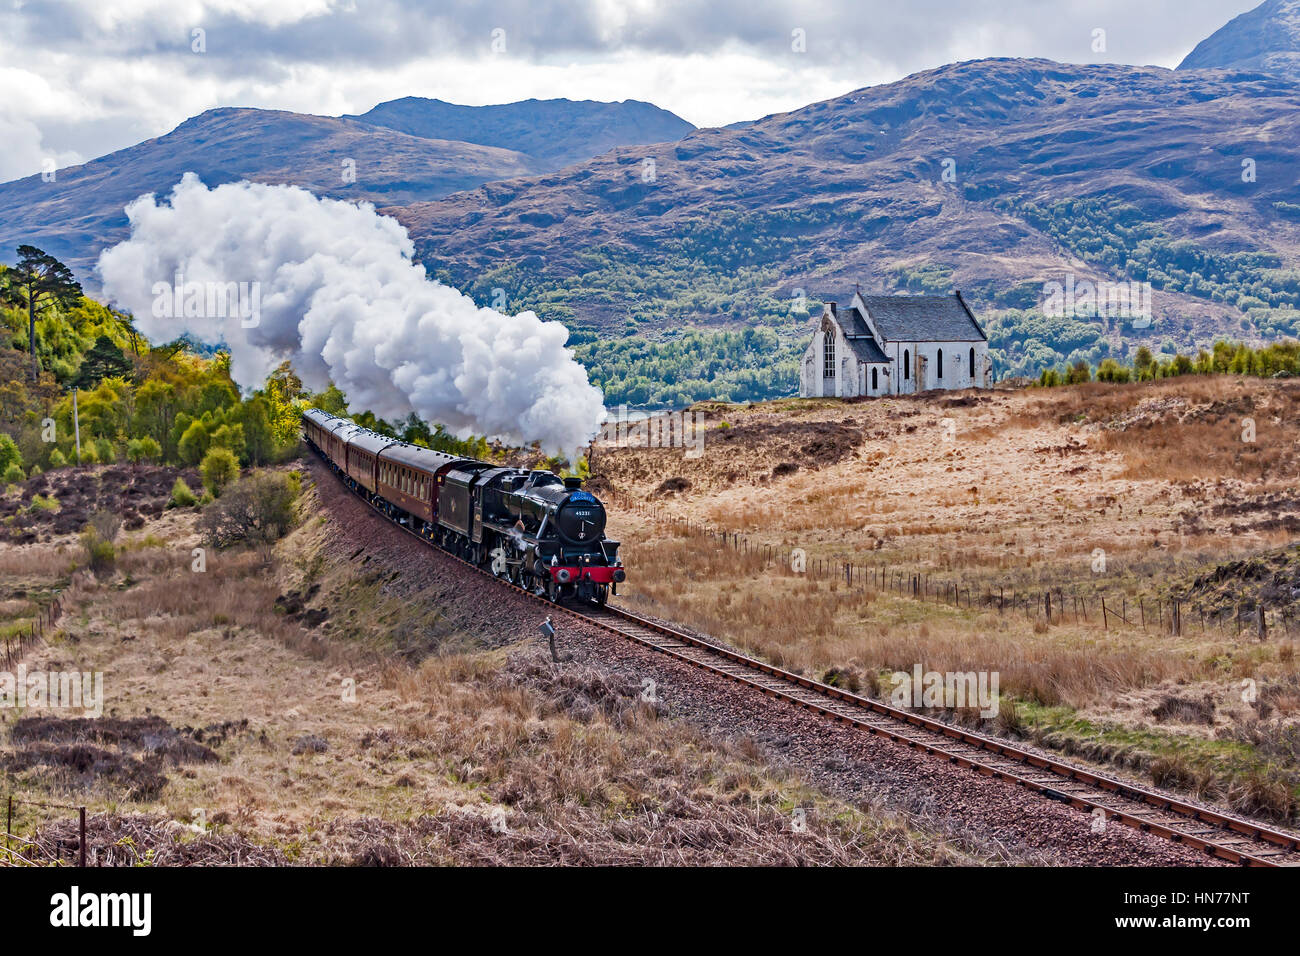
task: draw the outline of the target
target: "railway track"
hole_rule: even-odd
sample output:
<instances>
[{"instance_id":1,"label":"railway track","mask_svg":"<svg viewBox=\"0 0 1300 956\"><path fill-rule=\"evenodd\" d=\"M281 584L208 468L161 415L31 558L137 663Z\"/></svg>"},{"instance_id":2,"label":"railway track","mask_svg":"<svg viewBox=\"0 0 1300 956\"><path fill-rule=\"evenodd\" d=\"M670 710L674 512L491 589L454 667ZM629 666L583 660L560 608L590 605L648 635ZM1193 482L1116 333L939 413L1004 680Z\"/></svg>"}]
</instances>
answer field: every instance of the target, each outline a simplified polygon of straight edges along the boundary
<instances>
[{"instance_id":1,"label":"railway track","mask_svg":"<svg viewBox=\"0 0 1300 956\"><path fill-rule=\"evenodd\" d=\"M615 606L557 604L439 547L440 553L551 610L588 623L654 651L842 723L891 740L981 774L1013 783L1043 796L1104 818L1206 853L1211 856L1244 866L1300 866L1300 836L1270 828L1240 817L1208 809L1047 756L1020 749L1007 742L855 694L788 671ZM410 535L433 547L433 541L375 511Z\"/></svg>"}]
</instances>

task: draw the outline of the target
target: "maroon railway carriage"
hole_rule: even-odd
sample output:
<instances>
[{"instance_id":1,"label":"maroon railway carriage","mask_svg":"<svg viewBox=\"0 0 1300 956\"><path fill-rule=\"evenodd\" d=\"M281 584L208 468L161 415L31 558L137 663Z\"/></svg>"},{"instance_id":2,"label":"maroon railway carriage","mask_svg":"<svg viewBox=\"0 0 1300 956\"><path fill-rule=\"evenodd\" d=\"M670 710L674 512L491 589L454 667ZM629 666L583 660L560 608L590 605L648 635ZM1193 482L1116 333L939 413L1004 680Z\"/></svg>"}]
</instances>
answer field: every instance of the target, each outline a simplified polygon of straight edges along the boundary
<instances>
[{"instance_id":1,"label":"maroon railway carriage","mask_svg":"<svg viewBox=\"0 0 1300 956\"><path fill-rule=\"evenodd\" d=\"M439 474L459 459L452 455L415 445L391 440L378 456L378 494L403 514L393 514L400 519L407 516L419 523L414 527L431 537L437 521L437 489Z\"/></svg>"},{"instance_id":2,"label":"maroon railway carriage","mask_svg":"<svg viewBox=\"0 0 1300 956\"><path fill-rule=\"evenodd\" d=\"M362 429L350 420L331 415L317 409L308 409L303 413L304 431L309 441L340 471L346 468L347 437Z\"/></svg>"},{"instance_id":3,"label":"maroon railway carriage","mask_svg":"<svg viewBox=\"0 0 1300 956\"><path fill-rule=\"evenodd\" d=\"M369 495L375 495L378 490L377 478L379 453L385 448L393 443L394 439L363 429L359 429L349 437L345 473L352 483Z\"/></svg>"}]
</instances>

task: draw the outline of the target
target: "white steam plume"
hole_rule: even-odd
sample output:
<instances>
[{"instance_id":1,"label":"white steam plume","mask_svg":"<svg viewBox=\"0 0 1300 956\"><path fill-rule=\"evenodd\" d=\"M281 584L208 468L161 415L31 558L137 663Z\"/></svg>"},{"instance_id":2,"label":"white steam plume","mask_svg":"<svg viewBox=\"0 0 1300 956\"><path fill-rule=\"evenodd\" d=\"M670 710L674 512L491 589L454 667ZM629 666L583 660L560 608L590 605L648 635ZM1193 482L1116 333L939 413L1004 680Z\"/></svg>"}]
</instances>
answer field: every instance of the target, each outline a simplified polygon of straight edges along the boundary
<instances>
[{"instance_id":1,"label":"white steam plume","mask_svg":"<svg viewBox=\"0 0 1300 956\"><path fill-rule=\"evenodd\" d=\"M460 434L482 434L516 442L540 441L548 452L570 454L595 435L604 416L603 397L565 346L569 331L559 322L544 323L531 310L512 316L477 306L462 293L431 280L411 259L415 247L396 220L376 214L372 206L318 198L303 188L242 182L209 189L193 174L187 172L163 206L148 194L126 206L132 237L100 254L99 267L108 300L135 313L136 326L150 338L169 340L187 332L203 342L230 348L233 379L246 389L259 385L286 358L308 386L319 391L331 380L347 394L350 406L393 420L413 411ZM242 312L221 299L245 282Z\"/></svg>"}]
</instances>

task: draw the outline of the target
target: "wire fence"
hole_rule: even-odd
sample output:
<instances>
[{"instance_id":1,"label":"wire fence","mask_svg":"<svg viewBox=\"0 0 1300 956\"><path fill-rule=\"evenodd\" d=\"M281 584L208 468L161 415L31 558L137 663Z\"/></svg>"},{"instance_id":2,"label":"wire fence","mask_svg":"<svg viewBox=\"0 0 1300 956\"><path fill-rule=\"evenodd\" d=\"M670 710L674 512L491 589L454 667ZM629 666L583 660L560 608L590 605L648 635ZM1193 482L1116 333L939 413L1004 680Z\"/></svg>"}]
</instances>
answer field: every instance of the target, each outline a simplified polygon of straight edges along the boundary
<instances>
[{"instance_id":1,"label":"wire fence","mask_svg":"<svg viewBox=\"0 0 1300 956\"><path fill-rule=\"evenodd\" d=\"M63 613L62 601L57 597L48 606L38 606L37 615L26 629L4 635L4 661L6 670L12 670L29 649L43 642L47 633L55 628Z\"/></svg>"},{"instance_id":2,"label":"wire fence","mask_svg":"<svg viewBox=\"0 0 1300 956\"><path fill-rule=\"evenodd\" d=\"M86 807L30 800L21 800L11 795L7 798L4 834L4 849L0 864L10 866L59 864L65 861L83 866L87 866ZM61 839L41 841L34 837L23 837L14 833L14 811L23 805L48 809L72 811L77 813L79 839L71 843ZM64 613L63 600L57 596L47 605L38 605L36 616L27 629L4 636L4 654L5 668L10 671L20 662L27 651L45 641L46 636L56 628Z\"/></svg>"},{"instance_id":3,"label":"wire fence","mask_svg":"<svg viewBox=\"0 0 1300 956\"><path fill-rule=\"evenodd\" d=\"M757 542L742 533L715 529L615 491L605 496L619 507L692 534L703 535L736 552L759 557L765 566L786 567L823 579L842 579L847 587L867 591L890 592L937 604L1023 615L1029 620L1052 624L1071 623L1096 626L1105 631L1123 628L1179 636L1189 633L1216 631L1237 636L1248 630L1260 641L1277 632L1293 638L1300 629L1300 613L1285 604L1269 609L1261 601L1241 600L1230 606L1210 606L1173 597L1163 598L1109 593L1093 588L1018 585L968 581L882 562L854 562L828 558L806 558L800 549Z\"/></svg>"}]
</instances>

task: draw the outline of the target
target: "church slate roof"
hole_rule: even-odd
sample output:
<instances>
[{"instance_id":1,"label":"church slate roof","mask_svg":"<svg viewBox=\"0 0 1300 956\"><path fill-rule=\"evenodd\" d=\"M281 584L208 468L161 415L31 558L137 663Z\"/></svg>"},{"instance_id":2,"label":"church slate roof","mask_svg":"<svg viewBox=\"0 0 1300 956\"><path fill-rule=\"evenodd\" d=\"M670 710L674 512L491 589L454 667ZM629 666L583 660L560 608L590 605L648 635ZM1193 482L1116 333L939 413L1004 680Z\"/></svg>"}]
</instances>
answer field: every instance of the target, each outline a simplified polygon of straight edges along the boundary
<instances>
[{"instance_id":1,"label":"church slate roof","mask_svg":"<svg viewBox=\"0 0 1300 956\"><path fill-rule=\"evenodd\" d=\"M986 337L959 294L946 296L862 296L862 300L881 335L886 341L985 341ZM852 313L857 321L861 321L855 308Z\"/></svg>"},{"instance_id":2,"label":"church slate roof","mask_svg":"<svg viewBox=\"0 0 1300 956\"><path fill-rule=\"evenodd\" d=\"M851 338L855 336L871 337L871 333L865 322L861 312L853 306L845 314L836 316L846 336Z\"/></svg>"},{"instance_id":3,"label":"church slate roof","mask_svg":"<svg viewBox=\"0 0 1300 956\"><path fill-rule=\"evenodd\" d=\"M889 363L889 359L878 346L874 339L869 336L847 336L847 340L858 361L869 364L876 363Z\"/></svg>"},{"instance_id":4,"label":"church slate roof","mask_svg":"<svg viewBox=\"0 0 1300 956\"><path fill-rule=\"evenodd\" d=\"M858 361L865 363L886 363L890 361L877 344L860 311L854 306L845 312L836 315L836 319Z\"/></svg>"}]
</instances>

